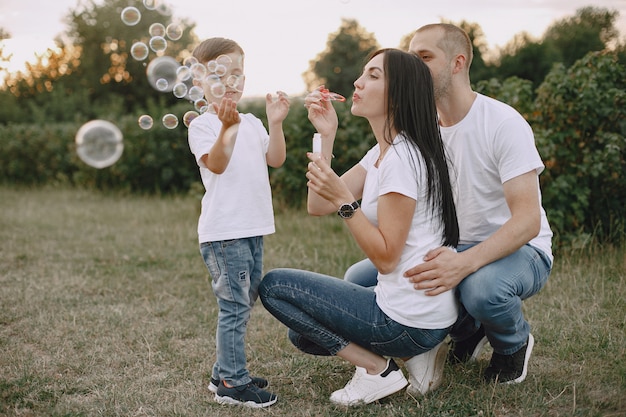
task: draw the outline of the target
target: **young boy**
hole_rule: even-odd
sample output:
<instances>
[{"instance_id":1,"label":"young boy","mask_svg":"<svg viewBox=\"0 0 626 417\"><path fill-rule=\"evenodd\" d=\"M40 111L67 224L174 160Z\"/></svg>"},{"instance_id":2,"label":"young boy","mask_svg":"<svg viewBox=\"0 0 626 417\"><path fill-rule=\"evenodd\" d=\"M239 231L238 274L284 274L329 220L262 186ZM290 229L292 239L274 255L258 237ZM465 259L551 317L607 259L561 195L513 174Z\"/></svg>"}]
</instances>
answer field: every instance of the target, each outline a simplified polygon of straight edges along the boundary
<instances>
[{"instance_id":1,"label":"young boy","mask_svg":"<svg viewBox=\"0 0 626 417\"><path fill-rule=\"evenodd\" d=\"M200 251L212 279L212 288L218 302L219 310L216 337L216 349L217 359L212 370L210 389L219 403L242 405L257 408L270 406L277 401L277 396L264 390L268 383L265 379L250 376L246 367L245 334L252 307L257 298L263 271L263 236L275 232L271 192L267 166L280 167L286 159L286 147L282 124L288 113L290 104L285 94L279 92L276 101L267 93L266 101L269 135L259 118L251 114L240 114L235 107L242 95L244 84L244 51L235 41L222 38L209 38L194 48L193 56L208 69L208 77L194 78L194 84L201 85L210 108L191 122L188 131L189 146L197 162L205 190L198 225Z\"/></svg>"}]
</instances>

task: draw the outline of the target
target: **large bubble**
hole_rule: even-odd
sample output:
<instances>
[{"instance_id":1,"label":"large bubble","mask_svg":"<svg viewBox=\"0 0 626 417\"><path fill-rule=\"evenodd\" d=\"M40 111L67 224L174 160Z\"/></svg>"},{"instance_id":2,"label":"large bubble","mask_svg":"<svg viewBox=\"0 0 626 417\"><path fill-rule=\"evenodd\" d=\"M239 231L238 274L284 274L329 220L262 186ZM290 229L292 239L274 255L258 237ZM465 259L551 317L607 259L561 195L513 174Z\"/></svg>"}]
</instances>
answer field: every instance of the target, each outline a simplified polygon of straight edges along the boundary
<instances>
[{"instance_id":1,"label":"large bubble","mask_svg":"<svg viewBox=\"0 0 626 417\"><path fill-rule=\"evenodd\" d=\"M162 56L154 59L148 64L146 71L148 80L152 87L159 91L171 92L172 91L177 80L177 71L180 65L174 57L166 56ZM158 88L164 86L164 88Z\"/></svg>"},{"instance_id":2,"label":"large bubble","mask_svg":"<svg viewBox=\"0 0 626 417\"><path fill-rule=\"evenodd\" d=\"M87 164L95 168L101 169L113 165L121 157L123 150L123 135L119 128L111 122L104 120L93 120L86 123L80 127L75 137L75 141L77 148L77 153L80 159Z\"/></svg>"}]
</instances>

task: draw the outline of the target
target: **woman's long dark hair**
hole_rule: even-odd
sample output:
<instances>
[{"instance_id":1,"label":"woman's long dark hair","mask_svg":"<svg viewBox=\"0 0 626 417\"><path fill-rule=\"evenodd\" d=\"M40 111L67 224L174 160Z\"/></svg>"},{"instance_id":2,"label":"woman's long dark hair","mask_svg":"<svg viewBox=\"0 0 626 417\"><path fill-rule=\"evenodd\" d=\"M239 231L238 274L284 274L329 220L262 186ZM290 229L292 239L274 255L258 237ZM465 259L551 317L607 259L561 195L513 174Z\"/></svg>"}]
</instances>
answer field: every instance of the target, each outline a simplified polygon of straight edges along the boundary
<instances>
[{"instance_id":1,"label":"woman's long dark hair","mask_svg":"<svg viewBox=\"0 0 626 417\"><path fill-rule=\"evenodd\" d=\"M459 229L450 177L449 162L440 133L437 111L435 103L433 81L429 68L417 55L396 49L386 48L374 52L370 58L384 52L384 68L387 90L387 108L386 135L390 142L393 129L404 136L408 144L412 145L413 150L418 149L422 158L412 158L419 164L423 160L427 174L427 201L435 217L441 219L444 226L442 234L443 244L449 246L457 246L459 239Z\"/></svg>"}]
</instances>

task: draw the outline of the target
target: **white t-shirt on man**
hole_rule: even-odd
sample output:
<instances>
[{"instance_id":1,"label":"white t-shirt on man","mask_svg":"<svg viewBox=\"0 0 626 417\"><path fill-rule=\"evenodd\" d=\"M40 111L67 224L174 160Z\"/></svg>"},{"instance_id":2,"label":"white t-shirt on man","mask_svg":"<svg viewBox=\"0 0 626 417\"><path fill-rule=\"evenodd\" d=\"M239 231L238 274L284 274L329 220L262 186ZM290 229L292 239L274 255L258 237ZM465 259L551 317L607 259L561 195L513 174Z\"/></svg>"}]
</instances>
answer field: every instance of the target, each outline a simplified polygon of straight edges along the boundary
<instances>
[{"instance_id":1,"label":"white t-shirt on man","mask_svg":"<svg viewBox=\"0 0 626 417\"><path fill-rule=\"evenodd\" d=\"M497 231L511 216L504 196L503 185L506 181L533 170L539 175L544 170L544 165L536 147L532 130L527 121L511 106L478 93L475 101L465 118L455 125L448 127L441 127L441 134L452 162L453 171L451 176L455 184L455 200L460 230L460 244L480 242L485 240ZM529 242L531 246L538 248L552 260L551 240L552 234L545 211L541 206L541 228L539 234ZM541 192L538 198L541 204Z\"/></svg>"}]
</instances>

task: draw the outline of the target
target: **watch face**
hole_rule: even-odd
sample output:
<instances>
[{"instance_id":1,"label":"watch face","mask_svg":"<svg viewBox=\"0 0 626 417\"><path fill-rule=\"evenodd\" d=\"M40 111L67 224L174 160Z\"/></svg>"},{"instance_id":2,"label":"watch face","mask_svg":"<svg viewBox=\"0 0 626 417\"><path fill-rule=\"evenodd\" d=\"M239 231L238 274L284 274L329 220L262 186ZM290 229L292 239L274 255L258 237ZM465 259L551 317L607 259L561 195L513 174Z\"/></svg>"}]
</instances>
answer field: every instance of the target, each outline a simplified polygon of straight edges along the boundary
<instances>
[{"instance_id":1,"label":"watch face","mask_svg":"<svg viewBox=\"0 0 626 417\"><path fill-rule=\"evenodd\" d=\"M338 212L339 215L344 218L351 218L355 212L355 208L350 204L343 204L340 208Z\"/></svg>"}]
</instances>

